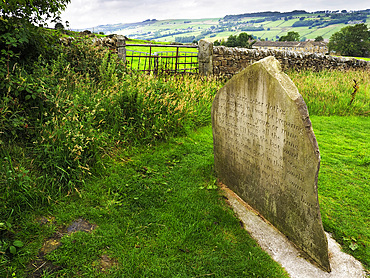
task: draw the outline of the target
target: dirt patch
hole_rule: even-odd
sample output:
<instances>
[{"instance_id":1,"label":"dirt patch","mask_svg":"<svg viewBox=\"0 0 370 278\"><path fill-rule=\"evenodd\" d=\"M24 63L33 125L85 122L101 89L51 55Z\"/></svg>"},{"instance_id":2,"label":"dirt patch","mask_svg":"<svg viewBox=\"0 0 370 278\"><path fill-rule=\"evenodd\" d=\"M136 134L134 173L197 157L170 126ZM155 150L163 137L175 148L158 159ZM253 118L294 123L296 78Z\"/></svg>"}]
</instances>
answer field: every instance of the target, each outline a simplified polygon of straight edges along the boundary
<instances>
[{"instance_id":1,"label":"dirt patch","mask_svg":"<svg viewBox=\"0 0 370 278\"><path fill-rule=\"evenodd\" d=\"M44 255L49 253L57 249L61 244L60 240L58 239L48 239L43 245L43 246L40 251L40 254Z\"/></svg>"},{"instance_id":2,"label":"dirt patch","mask_svg":"<svg viewBox=\"0 0 370 278\"><path fill-rule=\"evenodd\" d=\"M51 216L46 217L44 216L41 217L36 219L36 221L42 225L50 225L55 224L55 217Z\"/></svg>"},{"instance_id":3,"label":"dirt patch","mask_svg":"<svg viewBox=\"0 0 370 278\"><path fill-rule=\"evenodd\" d=\"M97 225L91 224L87 221L81 218L75 221L67 227L61 228L51 237L46 240L40 250L36 260L32 261L28 266L27 277L32 278L44 277L45 273L51 274L61 269L63 267L55 265L51 262L49 260L45 259L45 255L52 252L61 246L61 239L65 234L69 235L75 232L81 231L86 232L90 232L97 228ZM101 270L104 271L109 268L116 264L116 262L107 256L103 255L102 257ZM42 225L51 225L55 224L55 217L41 217L35 220Z\"/></svg>"},{"instance_id":4,"label":"dirt patch","mask_svg":"<svg viewBox=\"0 0 370 278\"><path fill-rule=\"evenodd\" d=\"M70 234L79 231L90 232L97 228L97 225L93 224L91 224L87 221L83 219L80 218L74 222L68 227L67 228L67 233Z\"/></svg>"},{"instance_id":5,"label":"dirt patch","mask_svg":"<svg viewBox=\"0 0 370 278\"><path fill-rule=\"evenodd\" d=\"M51 262L47 260L43 260L45 259L42 257L32 262L29 266L29 268L32 268L32 270L29 270L27 276L27 277L31 278L35 278L44 277L46 273L51 274L61 269L62 269L62 267L55 265Z\"/></svg>"},{"instance_id":6,"label":"dirt patch","mask_svg":"<svg viewBox=\"0 0 370 278\"><path fill-rule=\"evenodd\" d=\"M113 258L111 258L107 255L103 254L100 258L100 263L99 267L102 272L106 272L113 267L117 266L118 264L117 260Z\"/></svg>"}]
</instances>

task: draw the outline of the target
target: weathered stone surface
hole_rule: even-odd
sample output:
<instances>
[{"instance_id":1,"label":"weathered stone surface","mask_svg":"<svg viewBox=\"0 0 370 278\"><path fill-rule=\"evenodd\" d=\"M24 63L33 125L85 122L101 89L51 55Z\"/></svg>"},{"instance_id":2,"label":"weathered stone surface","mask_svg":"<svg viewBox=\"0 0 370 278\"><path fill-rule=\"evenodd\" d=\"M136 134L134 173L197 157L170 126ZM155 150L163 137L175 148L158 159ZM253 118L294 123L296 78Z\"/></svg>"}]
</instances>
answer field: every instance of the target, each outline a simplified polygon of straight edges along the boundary
<instances>
[{"instance_id":1,"label":"weathered stone surface","mask_svg":"<svg viewBox=\"0 0 370 278\"><path fill-rule=\"evenodd\" d=\"M121 35L117 36L117 45L116 43L118 57L123 60L124 64L126 61L126 37Z\"/></svg>"},{"instance_id":2,"label":"weathered stone surface","mask_svg":"<svg viewBox=\"0 0 370 278\"><path fill-rule=\"evenodd\" d=\"M208 76L213 74L213 58L212 60L213 52L213 43L209 42L205 40L200 40L198 44L199 50L198 54L199 74Z\"/></svg>"},{"instance_id":3,"label":"weathered stone surface","mask_svg":"<svg viewBox=\"0 0 370 278\"><path fill-rule=\"evenodd\" d=\"M297 246L324 269L330 271L327 243L322 224L317 193L317 179L320 161L320 154L308 114L306 104L293 83L281 70L279 62L273 57L268 57L247 68L227 82L225 86L216 95L212 108L212 117L214 146L215 168L220 180L236 192L241 198L258 211L293 242Z\"/></svg>"}]
</instances>

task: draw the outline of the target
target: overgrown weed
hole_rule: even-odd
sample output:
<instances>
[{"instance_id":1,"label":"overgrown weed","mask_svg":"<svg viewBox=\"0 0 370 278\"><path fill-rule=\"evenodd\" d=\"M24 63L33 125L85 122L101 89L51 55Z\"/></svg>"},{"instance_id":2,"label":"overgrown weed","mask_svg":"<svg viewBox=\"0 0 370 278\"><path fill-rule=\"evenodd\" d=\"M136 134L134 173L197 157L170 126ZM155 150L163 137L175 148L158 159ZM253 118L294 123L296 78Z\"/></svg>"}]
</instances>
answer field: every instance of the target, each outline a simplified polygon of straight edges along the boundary
<instances>
[{"instance_id":1,"label":"overgrown weed","mask_svg":"<svg viewBox=\"0 0 370 278\"><path fill-rule=\"evenodd\" d=\"M370 78L369 71L363 70L349 70L347 71L322 71L320 72L306 71L299 72L293 71L288 72L288 74L295 84L302 95L309 109L310 115L316 115L329 116L333 115L344 116L355 115L364 116L368 116L370 112ZM358 90L355 98L352 101L353 87L354 81L355 79L358 86Z\"/></svg>"},{"instance_id":2,"label":"overgrown weed","mask_svg":"<svg viewBox=\"0 0 370 278\"><path fill-rule=\"evenodd\" d=\"M0 184L3 204L1 212L1 219L7 219L11 213L16 196L22 194L31 208L40 202L33 192L39 192L49 202L63 195L78 192L78 188L88 176L101 171L100 157L118 145L125 147L134 144L152 144L157 141L165 140L175 135L182 135L197 126L208 124L210 120L210 109L213 97L220 86L218 81L188 76L176 76L158 77L127 71L121 61L107 50L90 46L84 41L78 39L52 62L41 59L34 63L32 73L28 73L25 69L15 68L9 77L12 83L8 84L6 93L1 96L2 105L0 121L1 148L17 143L20 148L0 155L5 167L0 167L3 180ZM16 166L25 173L30 173L30 182L36 189L32 191L13 187L13 191L9 191L9 168L13 163L18 151L26 153L29 159ZM39 184L50 184L40 188Z\"/></svg>"}]
</instances>

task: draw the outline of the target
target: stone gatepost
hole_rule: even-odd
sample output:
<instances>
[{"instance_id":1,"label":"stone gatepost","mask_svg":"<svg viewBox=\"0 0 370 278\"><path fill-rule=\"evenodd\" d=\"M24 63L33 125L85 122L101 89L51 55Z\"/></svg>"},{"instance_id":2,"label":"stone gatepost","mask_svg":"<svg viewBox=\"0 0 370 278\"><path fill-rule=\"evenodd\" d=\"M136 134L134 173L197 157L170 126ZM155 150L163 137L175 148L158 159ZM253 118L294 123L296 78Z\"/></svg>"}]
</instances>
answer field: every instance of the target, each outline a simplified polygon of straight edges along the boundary
<instances>
[{"instance_id":1,"label":"stone gatepost","mask_svg":"<svg viewBox=\"0 0 370 278\"><path fill-rule=\"evenodd\" d=\"M213 74L213 62L212 64L213 56L213 43L205 40L200 40L198 44L199 48L198 56L199 72L200 75L209 76Z\"/></svg>"},{"instance_id":2,"label":"stone gatepost","mask_svg":"<svg viewBox=\"0 0 370 278\"><path fill-rule=\"evenodd\" d=\"M119 35L117 37L117 47L118 57L123 60L124 64L126 61L126 40L125 36Z\"/></svg>"}]
</instances>

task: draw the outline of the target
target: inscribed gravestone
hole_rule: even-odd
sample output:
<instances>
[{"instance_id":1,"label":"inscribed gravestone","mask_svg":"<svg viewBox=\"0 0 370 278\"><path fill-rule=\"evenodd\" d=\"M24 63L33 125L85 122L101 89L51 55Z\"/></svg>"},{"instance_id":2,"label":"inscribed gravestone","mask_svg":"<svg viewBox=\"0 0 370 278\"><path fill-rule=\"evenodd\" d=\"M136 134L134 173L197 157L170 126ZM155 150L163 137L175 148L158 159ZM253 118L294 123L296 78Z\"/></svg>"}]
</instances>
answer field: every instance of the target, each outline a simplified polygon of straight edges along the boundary
<instances>
[{"instance_id":1,"label":"inscribed gravestone","mask_svg":"<svg viewBox=\"0 0 370 278\"><path fill-rule=\"evenodd\" d=\"M306 105L294 84L287 75L282 72L279 62L273 57L268 57L250 66L227 82L225 86L217 93L212 108L212 118L214 145L215 168L220 181L236 192L241 198L258 211L296 245L325 270L330 271L327 240L323 229L318 200L317 187L317 180L320 162L320 155L318 147L309 118Z\"/></svg>"}]
</instances>

